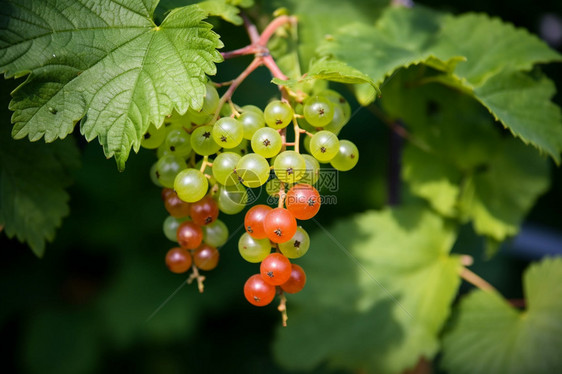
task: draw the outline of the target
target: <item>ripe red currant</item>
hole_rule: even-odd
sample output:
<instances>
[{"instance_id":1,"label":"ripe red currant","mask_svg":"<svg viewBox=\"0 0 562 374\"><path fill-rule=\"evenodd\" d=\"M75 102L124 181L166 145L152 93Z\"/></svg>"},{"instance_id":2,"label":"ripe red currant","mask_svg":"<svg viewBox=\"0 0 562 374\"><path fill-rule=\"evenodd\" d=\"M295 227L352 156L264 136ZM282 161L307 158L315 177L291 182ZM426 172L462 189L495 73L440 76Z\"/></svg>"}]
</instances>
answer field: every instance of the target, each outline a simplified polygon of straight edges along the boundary
<instances>
[{"instance_id":1,"label":"ripe red currant","mask_svg":"<svg viewBox=\"0 0 562 374\"><path fill-rule=\"evenodd\" d=\"M267 213L264 219L264 229L267 236L270 240L276 243L282 243L291 239L297 230L297 225L296 220L292 213L283 208L276 208Z\"/></svg>"},{"instance_id":2,"label":"ripe red currant","mask_svg":"<svg viewBox=\"0 0 562 374\"><path fill-rule=\"evenodd\" d=\"M193 260L196 267L202 270L213 270L217 266L219 259L219 251L215 248L211 246L206 244L202 244L193 254Z\"/></svg>"},{"instance_id":3,"label":"ripe red currant","mask_svg":"<svg viewBox=\"0 0 562 374\"><path fill-rule=\"evenodd\" d=\"M178 197L175 191L169 189L165 189L162 194L164 202L165 208L171 216L178 218L183 218L188 216L190 211L190 204L185 202Z\"/></svg>"},{"instance_id":4,"label":"ripe red currant","mask_svg":"<svg viewBox=\"0 0 562 374\"><path fill-rule=\"evenodd\" d=\"M264 228L264 219L267 213L268 213L273 209L267 205L259 204L261 205L256 205L249 209L245 216L244 225L246 230L250 236L256 239L263 239L268 238Z\"/></svg>"},{"instance_id":5,"label":"ripe red currant","mask_svg":"<svg viewBox=\"0 0 562 374\"><path fill-rule=\"evenodd\" d=\"M260 266L260 273L263 279L268 283L272 285L280 285L286 282L290 278L291 274L291 264L288 258L283 255L279 253L272 253L265 258L262 262Z\"/></svg>"},{"instance_id":6,"label":"ripe red currant","mask_svg":"<svg viewBox=\"0 0 562 374\"><path fill-rule=\"evenodd\" d=\"M213 222L218 218L219 212L218 204L211 196L207 195L200 200L196 202L191 204L190 211L190 215L194 223L195 223L201 226L207 225Z\"/></svg>"},{"instance_id":7,"label":"ripe red currant","mask_svg":"<svg viewBox=\"0 0 562 374\"><path fill-rule=\"evenodd\" d=\"M280 286L284 292L292 294L296 293L300 291L304 288L306 281L306 275L304 271L300 265L292 264L291 274L290 275L289 280L284 283Z\"/></svg>"},{"instance_id":8,"label":"ripe red currant","mask_svg":"<svg viewBox=\"0 0 562 374\"><path fill-rule=\"evenodd\" d=\"M244 286L244 294L247 300L252 304L256 306L264 306L270 304L273 300L275 296L276 291L275 286L269 284L264 281L260 274L255 274L249 278L246 282Z\"/></svg>"},{"instance_id":9,"label":"ripe red currant","mask_svg":"<svg viewBox=\"0 0 562 374\"><path fill-rule=\"evenodd\" d=\"M319 210L321 205L320 196L317 190L312 186L308 184L296 184L288 191L285 200L286 207L297 219L306 220L315 216Z\"/></svg>"},{"instance_id":10,"label":"ripe red currant","mask_svg":"<svg viewBox=\"0 0 562 374\"><path fill-rule=\"evenodd\" d=\"M192 263L192 259L191 255L187 249L176 247L169 250L166 255L165 260L167 266L170 271L174 273L183 273L190 269Z\"/></svg>"},{"instance_id":11,"label":"ripe red currant","mask_svg":"<svg viewBox=\"0 0 562 374\"><path fill-rule=\"evenodd\" d=\"M182 248L189 249L195 249L200 246L203 238L203 233L201 227L190 221L185 222L181 223L177 230L177 240L179 244Z\"/></svg>"}]
</instances>

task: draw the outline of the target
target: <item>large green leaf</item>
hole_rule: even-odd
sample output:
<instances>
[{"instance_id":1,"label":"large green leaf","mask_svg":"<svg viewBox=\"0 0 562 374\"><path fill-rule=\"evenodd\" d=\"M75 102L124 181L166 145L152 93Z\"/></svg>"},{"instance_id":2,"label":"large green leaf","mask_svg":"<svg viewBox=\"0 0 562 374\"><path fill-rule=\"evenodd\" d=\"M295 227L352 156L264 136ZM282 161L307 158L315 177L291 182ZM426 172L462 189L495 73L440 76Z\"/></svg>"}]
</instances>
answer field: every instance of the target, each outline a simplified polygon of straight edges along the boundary
<instances>
[{"instance_id":1,"label":"large green leaf","mask_svg":"<svg viewBox=\"0 0 562 374\"><path fill-rule=\"evenodd\" d=\"M559 107L549 100L555 93L555 87L552 81L543 76L534 77L520 72L503 72L487 80L482 86L475 88L475 97L500 121L516 136L521 138L523 142L533 144L559 162L559 154L562 147L562 114Z\"/></svg>"},{"instance_id":2,"label":"large green leaf","mask_svg":"<svg viewBox=\"0 0 562 374\"><path fill-rule=\"evenodd\" d=\"M562 60L562 56L528 32L484 15L467 14L460 16L445 15L418 6L412 9L400 8L388 8L374 26L362 25L343 27L331 38L323 42L318 51L321 56L331 56L342 61L368 75L379 84L400 68L422 63L443 72L442 76L434 79L461 91L477 99L507 128L516 136L547 153L559 162L562 149L562 118L559 108L550 101L555 89L552 83L543 77L534 78L526 74L535 64ZM375 100L372 92L362 90L358 98L363 103Z\"/></svg>"},{"instance_id":3,"label":"large green leaf","mask_svg":"<svg viewBox=\"0 0 562 374\"><path fill-rule=\"evenodd\" d=\"M550 48L541 40L524 29L516 28L510 24L484 14L475 14L469 13L457 17L450 15L444 18L435 43L430 47L435 50L437 55L451 53L451 51L466 58L465 62L459 63L454 74L467 82L470 87L480 86L489 78L504 71L529 71L535 64L561 60L562 56Z\"/></svg>"},{"instance_id":4,"label":"large green leaf","mask_svg":"<svg viewBox=\"0 0 562 374\"><path fill-rule=\"evenodd\" d=\"M472 220L476 231L499 241L516 234L521 222L536 200L549 186L548 162L533 149L512 138L501 137L498 129L493 127L492 120L486 112L474 99L439 84L418 84L426 80L431 80L432 75L424 75L423 68L413 68L396 75L386 87L386 94L380 102L393 118L401 118L409 127L418 143L423 144L423 149L416 143L406 144L403 157L403 177L409 184L413 193L428 200L434 209L447 216Z\"/></svg>"},{"instance_id":5,"label":"large green leaf","mask_svg":"<svg viewBox=\"0 0 562 374\"><path fill-rule=\"evenodd\" d=\"M285 81L275 77L272 81L273 82L280 85L287 85L293 87L304 82L308 82L316 80L323 80L349 84L365 84L370 86L373 90L377 90L378 88L375 83L370 77L351 67L342 61L326 59L325 58L314 62L310 67L307 73L303 75L300 79L292 79Z\"/></svg>"},{"instance_id":6,"label":"large green leaf","mask_svg":"<svg viewBox=\"0 0 562 374\"><path fill-rule=\"evenodd\" d=\"M549 186L549 169L546 160L529 147L513 139L508 139L498 144L490 153L490 160L481 170L476 170L465 183L460 202L461 214L465 215L472 220L476 231L481 234L485 234L498 241L502 241L509 236L514 236L518 231L523 219L532 207L539 196L546 192Z\"/></svg>"},{"instance_id":7,"label":"large green leaf","mask_svg":"<svg viewBox=\"0 0 562 374\"><path fill-rule=\"evenodd\" d=\"M456 235L453 228L440 217L426 208L412 206L359 215L341 222L328 229L322 228L310 239L313 244L309 254L297 261L306 270L308 282L301 294L289 295L289 328L279 329L275 348L276 356L287 368L310 369L324 362L340 367L379 373L396 373L415 365L421 355L430 359L437 353L439 345L437 336L449 313L450 305L459 284L459 261L457 257L448 255Z\"/></svg>"},{"instance_id":8,"label":"large green leaf","mask_svg":"<svg viewBox=\"0 0 562 374\"><path fill-rule=\"evenodd\" d=\"M189 0L160 0L157 7L154 12L154 19L163 19L167 13L176 8L188 5L197 4L211 16L217 16L228 22L237 25L241 25L243 21L239 14L240 10L237 7L247 8L254 5L254 0L209 0L205 1Z\"/></svg>"},{"instance_id":9,"label":"large green leaf","mask_svg":"<svg viewBox=\"0 0 562 374\"><path fill-rule=\"evenodd\" d=\"M363 24L356 24L343 27L331 38L323 42L317 50L320 55L332 56L347 63L368 75L379 85L389 76L400 68L422 63L426 63L437 68L450 71L462 58L453 51L445 51L438 54L431 48L434 42L444 16L440 13L421 7L417 7L413 10L402 8L388 8L374 26Z\"/></svg>"},{"instance_id":10,"label":"large green leaf","mask_svg":"<svg viewBox=\"0 0 562 374\"><path fill-rule=\"evenodd\" d=\"M13 140L10 135L10 114L6 107L1 107L0 112L0 226L4 226L4 230L8 237L16 237L21 241L27 243L36 255L42 256L45 249L45 242L53 240L56 230L61 224L63 219L69 212L68 204L69 196L65 189L71 182L71 172L79 166L79 155L74 142L70 139L49 144ZM9 96L9 88L14 85L5 85L0 92L0 102L7 103Z\"/></svg>"},{"instance_id":11,"label":"large green leaf","mask_svg":"<svg viewBox=\"0 0 562 374\"><path fill-rule=\"evenodd\" d=\"M278 7L285 7L289 9L291 13L297 15L299 22L298 30L299 34L299 56L302 67L306 68L315 55L315 51L319 43L333 34L341 27L353 23L372 24L376 18L380 15L381 11L390 1L388 0L358 0L354 1L328 0L321 1L313 0L276 0L267 5L272 9Z\"/></svg>"},{"instance_id":12,"label":"large green leaf","mask_svg":"<svg viewBox=\"0 0 562 374\"><path fill-rule=\"evenodd\" d=\"M27 80L14 93L10 108L15 111L12 120L14 124L12 135L16 138L28 137L33 141L44 137L47 143L70 134L76 122L81 120L81 131L89 142L98 136L107 157L115 156L119 168L123 169L131 148L138 150L141 138L151 122L160 126L164 117L172 112L173 108L182 113L191 107L200 109L205 91L205 74L215 74L215 63L222 60L216 49L222 46L216 34L210 30L210 25L201 21L208 13L195 5L172 10L159 27L151 19L158 0L129 0L125 1L105 0L95 2L75 1L4 0L0 12L0 24L3 28L0 44L0 71L8 77L30 74Z\"/></svg>"},{"instance_id":13,"label":"large green leaf","mask_svg":"<svg viewBox=\"0 0 562 374\"><path fill-rule=\"evenodd\" d=\"M526 373L548 374L562 371L562 356L559 351L562 346L562 266L562 258L551 258L531 266L524 274L524 287L527 304L526 311L519 311L513 307L497 293L476 290L462 300L450 330L446 332L443 342L443 359L442 364L448 371L463 374L487 372L491 374L508 373L513 374Z\"/></svg>"}]
</instances>

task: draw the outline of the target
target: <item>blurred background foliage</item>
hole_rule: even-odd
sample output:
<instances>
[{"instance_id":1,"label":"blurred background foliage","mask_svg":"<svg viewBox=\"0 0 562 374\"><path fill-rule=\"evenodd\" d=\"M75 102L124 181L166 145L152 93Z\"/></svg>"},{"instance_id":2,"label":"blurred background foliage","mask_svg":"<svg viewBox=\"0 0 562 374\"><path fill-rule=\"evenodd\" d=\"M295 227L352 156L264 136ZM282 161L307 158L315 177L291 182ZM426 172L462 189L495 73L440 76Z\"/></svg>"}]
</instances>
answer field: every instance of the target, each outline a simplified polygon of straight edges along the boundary
<instances>
[{"instance_id":1,"label":"blurred background foliage","mask_svg":"<svg viewBox=\"0 0 562 374\"><path fill-rule=\"evenodd\" d=\"M199 294L195 286L183 286L186 276L170 274L164 266L164 254L173 245L163 235L161 227L166 214L160 198L160 191L151 183L148 172L155 159L153 152L143 150L129 159L125 172L119 174L113 160L106 160L99 145L84 143L78 135L74 140L80 149L82 166L73 173L74 183L69 189L71 214L67 216L43 259L39 259L24 245L1 234L0 243L3 259L0 265L0 327L2 348L0 354L5 372L14 373L165 373L257 372L280 373L290 372L276 362L271 347L281 322L276 307L256 308L244 301L242 286L249 275L256 273L256 267L241 260L236 247L243 215L221 217L231 230L232 239L222 248L219 268L207 274L205 293ZM323 207L318 220L323 227L344 220L352 214L383 207L387 200L390 130L367 109L359 109L341 134L356 143L361 152L361 160L354 170L340 175L337 205ZM485 261L483 241L468 226L461 229L454 252L472 254L476 261L472 269L490 282L507 298L522 298L521 274L530 262L539 258L546 252L529 252L517 239L506 244L496 257ZM428 0L423 4L452 12L483 11L548 38L544 24L557 19L561 28L562 4L558 1L513 1L508 3L478 0L467 2ZM539 201L528 216L524 227L558 233L562 232L560 213L562 205L562 169L552 167L552 187ZM277 92L264 68L249 77L235 96L236 103L264 106ZM243 29L220 23L217 29L229 50L243 46L248 39ZM217 81L232 79L250 60L243 58L220 65ZM2 84L2 126L9 126L6 95L16 86L12 80ZM562 90L562 71L556 63L543 69ZM330 286L314 285L314 291L330 294ZM371 312L384 314L389 305L381 303ZM322 364L312 372L338 373ZM342 257L340 271L356 266ZM552 46L561 51L562 39L550 39ZM322 324L322 314L331 312L320 307L316 313ZM305 229L315 232L318 226L306 222ZM418 369L423 373L431 365L421 364ZM315 256L314 247L320 243L313 242L309 256ZM471 288L463 283L461 294ZM562 101L560 93L554 99L560 105ZM343 92L357 108L350 94ZM289 296L289 319L291 315L291 300ZM367 326L359 323L358 331Z\"/></svg>"}]
</instances>

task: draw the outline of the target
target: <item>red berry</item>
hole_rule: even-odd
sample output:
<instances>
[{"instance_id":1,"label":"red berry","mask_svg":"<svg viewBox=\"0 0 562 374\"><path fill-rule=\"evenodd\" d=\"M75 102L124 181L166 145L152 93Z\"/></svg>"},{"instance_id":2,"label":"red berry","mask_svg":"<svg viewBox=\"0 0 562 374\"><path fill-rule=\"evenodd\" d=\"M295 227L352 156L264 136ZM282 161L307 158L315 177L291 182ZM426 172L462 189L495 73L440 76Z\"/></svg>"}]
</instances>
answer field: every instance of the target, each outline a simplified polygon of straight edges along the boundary
<instances>
[{"instance_id":1,"label":"red berry","mask_svg":"<svg viewBox=\"0 0 562 374\"><path fill-rule=\"evenodd\" d=\"M188 217L190 210L190 204L180 199L177 195L175 191L168 189L169 191L162 194L164 202L165 207L169 214L174 217L179 218Z\"/></svg>"},{"instance_id":2,"label":"red berry","mask_svg":"<svg viewBox=\"0 0 562 374\"><path fill-rule=\"evenodd\" d=\"M264 227L267 237L272 241L276 243L283 243L291 239L297 230L297 225L296 220L292 213L283 208L276 208L267 213L264 219Z\"/></svg>"},{"instance_id":3,"label":"red berry","mask_svg":"<svg viewBox=\"0 0 562 374\"><path fill-rule=\"evenodd\" d=\"M187 271L191 267L192 263L192 258L190 254L186 249L176 247L169 250L166 255L165 260L167 266L170 271L174 273L183 273Z\"/></svg>"},{"instance_id":4,"label":"red berry","mask_svg":"<svg viewBox=\"0 0 562 374\"><path fill-rule=\"evenodd\" d=\"M219 259L219 251L215 248L211 246L206 244L202 244L193 254L193 260L196 267L202 270L213 270L217 266Z\"/></svg>"},{"instance_id":5,"label":"red berry","mask_svg":"<svg viewBox=\"0 0 562 374\"><path fill-rule=\"evenodd\" d=\"M263 239L268 238L264 228L264 219L267 213L268 213L273 209L267 205L259 204L261 205L256 205L249 209L245 216L244 225L246 230L250 236L256 239Z\"/></svg>"},{"instance_id":6,"label":"red berry","mask_svg":"<svg viewBox=\"0 0 562 374\"><path fill-rule=\"evenodd\" d=\"M177 240L181 247L187 249L194 249L198 248L201 244L203 237L203 233L201 227L190 221L181 223L177 230Z\"/></svg>"},{"instance_id":7,"label":"red berry","mask_svg":"<svg viewBox=\"0 0 562 374\"><path fill-rule=\"evenodd\" d=\"M249 278L246 282L244 286L244 294L247 300L252 304L256 306L264 306L270 304L273 300L275 296L276 291L275 286L269 284L264 281L260 274L255 274Z\"/></svg>"},{"instance_id":8,"label":"red berry","mask_svg":"<svg viewBox=\"0 0 562 374\"><path fill-rule=\"evenodd\" d=\"M293 214L295 218L302 220L306 220L315 216L319 210L321 205L320 196L317 190L312 186L308 184L296 184L287 193L285 200L286 208Z\"/></svg>"},{"instance_id":9,"label":"red berry","mask_svg":"<svg viewBox=\"0 0 562 374\"><path fill-rule=\"evenodd\" d=\"M191 204L190 213L193 222L201 226L207 225L213 222L217 219L219 214L219 210L217 202L211 197L208 195L196 202Z\"/></svg>"},{"instance_id":10,"label":"red berry","mask_svg":"<svg viewBox=\"0 0 562 374\"><path fill-rule=\"evenodd\" d=\"M263 279L268 283L272 285L280 285L288 281L291 275L291 264L288 258L283 255L279 253L272 253L265 258L262 262L260 266L260 273Z\"/></svg>"},{"instance_id":11,"label":"red berry","mask_svg":"<svg viewBox=\"0 0 562 374\"><path fill-rule=\"evenodd\" d=\"M161 192L161 197L164 202L166 198L169 194L174 192L174 190L170 188L163 188Z\"/></svg>"},{"instance_id":12,"label":"red berry","mask_svg":"<svg viewBox=\"0 0 562 374\"><path fill-rule=\"evenodd\" d=\"M298 265L292 263L292 268L289 280L284 283L280 286L284 292L292 294L296 293L300 291L304 288L306 281L306 275L303 269Z\"/></svg>"}]
</instances>

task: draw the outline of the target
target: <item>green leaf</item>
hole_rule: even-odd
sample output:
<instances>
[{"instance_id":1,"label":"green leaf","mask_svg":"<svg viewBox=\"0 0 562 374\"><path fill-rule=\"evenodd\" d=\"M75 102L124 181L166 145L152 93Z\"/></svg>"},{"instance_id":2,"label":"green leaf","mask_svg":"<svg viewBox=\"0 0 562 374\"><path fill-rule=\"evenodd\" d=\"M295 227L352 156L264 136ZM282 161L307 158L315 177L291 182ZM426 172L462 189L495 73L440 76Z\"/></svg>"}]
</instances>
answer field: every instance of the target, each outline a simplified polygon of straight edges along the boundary
<instances>
[{"instance_id":1,"label":"green leaf","mask_svg":"<svg viewBox=\"0 0 562 374\"><path fill-rule=\"evenodd\" d=\"M556 61L562 61L562 56L538 38L524 29L517 28L496 18L492 18L484 14L474 14L470 13L459 16L449 15L443 19L442 27L433 46L437 56L453 52L458 55L466 58L466 62L460 62L456 67L454 74L462 79L472 87L480 86L488 79L497 74L507 71L530 71L535 64Z\"/></svg>"},{"instance_id":2,"label":"green leaf","mask_svg":"<svg viewBox=\"0 0 562 374\"><path fill-rule=\"evenodd\" d=\"M347 63L362 72L368 75L379 85L397 70L403 67L424 63L446 71L452 71L457 63L464 59L453 51L441 52L438 57L431 47L439 30L443 14L418 6L414 10L402 8L387 8L375 26L360 24L351 25L340 29L333 37L323 42L318 49L318 53L322 56L332 56Z\"/></svg>"},{"instance_id":3,"label":"green leaf","mask_svg":"<svg viewBox=\"0 0 562 374\"><path fill-rule=\"evenodd\" d=\"M63 219L69 212L68 203L69 197L65 189L72 182L71 173L78 168L80 156L74 142L70 139L49 144L12 140L9 128L10 113L4 106L0 110L0 226L4 224L4 230L8 237L16 237L21 241L27 243L36 255L40 257L44 254L46 241L50 241L54 239L56 229L61 225ZM8 102L9 90L14 84L6 84L0 92L0 102Z\"/></svg>"},{"instance_id":4,"label":"green leaf","mask_svg":"<svg viewBox=\"0 0 562 374\"><path fill-rule=\"evenodd\" d=\"M524 288L527 304L526 311L519 311L508 304L499 294L478 290L473 292L462 300L450 330L446 332L443 341L443 356L442 365L448 371L462 374L477 373L530 373L545 374L559 372L562 367L562 357L559 350L562 345L562 293L562 258L550 258L531 266L524 274Z\"/></svg>"},{"instance_id":5,"label":"green leaf","mask_svg":"<svg viewBox=\"0 0 562 374\"><path fill-rule=\"evenodd\" d=\"M5 37L0 44L0 71L8 77L30 74L28 78L14 93L10 108L15 111L12 120L14 124L12 135L16 138L28 137L33 141L44 137L47 142L64 137L73 131L75 123L81 119L81 131L89 142L98 136L107 157L115 156L119 169L123 169L131 148L139 150L141 138L151 123L160 125L165 115L170 114L174 108L182 114L190 107L197 109L201 107L205 89L205 74L216 74L215 63L223 60L216 49L222 46L217 36L203 20L207 13L198 6L189 6L172 10L160 26L155 25L151 17L158 1L130 0L124 3L113 0L103 0L95 3L71 0L52 2L33 0L22 1L8 0L0 11L0 19Z\"/></svg>"},{"instance_id":6,"label":"green leaf","mask_svg":"<svg viewBox=\"0 0 562 374\"><path fill-rule=\"evenodd\" d=\"M462 212L472 220L476 232L487 235L500 242L509 236L514 236L518 231L524 217L534 204L537 198L549 188L549 167L545 159L539 155L532 148L512 139L501 141L490 153L489 163L483 167L481 172L476 171L465 183L463 193L459 204Z\"/></svg>"},{"instance_id":7,"label":"green leaf","mask_svg":"<svg viewBox=\"0 0 562 374\"><path fill-rule=\"evenodd\" d=\"M559 107L549 100L555 95L555 87L552 81L543 76L535 77L519 72L504 72L489 79L481 86L474 89L475 96L494 116L498 120L525 143L529 143L553 157L560 164L560 153L562 149L562 114Z\"/></svg>"},{"instance_id":8,"label":"green leaf","mask_svg":"<svg viewBox=\"0 0 562 374\"><path fill-rule=\"evenodd\" d=\"M402 156L402 175L404 180L408 182L412 193L429 201L434 209L445 216L453 217L457 215L457 205L460 193L459 185L462 178L462 173L453 165L444 160L439 156L422 150L415 146L407 145L404 149Z\"/></svg>"},{"instance_id":9,"label":"green leaf","mask_svg":"<svg viewBox=\"0 0 562 374\"><path fill-rule=\"evenodd\" d=\"M284 0L272 2L270 6L271 10L278 7L286 7L293 14L297 15L299 22L299 53L301 66L307 67L314 58L316 49L319 43L326 38L337 32L340 27L353 23L372 24L376 18L380 15L381 11L391 1L387 0L357 0L353 1L329 0L318 1L316 0Z\"/></svg>"},{"instance_id":10,"label":"green leaf","mask_svg":"<svg viewBox=\"0 0 562 374\"><path fill-rule=\"evenodd\" d=\"M318 50L320 56L332 56L368 75L379 85L400 68L418 64L424 64L444 74L434 80L451 86L477 99L506 127L516 136L550 155L558 163L562 149L562 118L559 108L550 101L554 93L554 85L544 77L534 78L520 71L530 71L535 64L562 60L562 56L528 32L484 15L469 14L460 16L445 15L417 6L413 9L399 8L388 8L374 26L362 25L343 27L330 39L322 43ZM358 91L358 99L363 105L374 100L373 92L363 90Z\"/></svg>"},{"instance_id":11,"label":"green leaf","mask_svg":"<svg viewBox=\"0 0 562 374\"><path fill-rule=\"evenodd\" d=\"M221 0L209 0L198 3L198 6L207 11L208 15L221 17L222 19L235 25L243 25L243 19L239 15L240 11L237 6L247 7L253 5L253 1L249 1Z\"/></svg>"},{"instance_id":12,"label":"green leaf","mask_svg":"<svg viewBox=\"0 0 562 374\"><path fill-rule=\"evenodd\" d=\"M416 364L420 356L431 358L439 351L438 334L449 313L450 306L459 284L459 259L449 255L455 236L454 229L439 216L424 207L411 206L378 212L371 212L350 218L326 229L322 226L311 239L316 251L299 260L307 274L308 283L301 293L289 296L289 328L280 329L274 350L279 361L289 368L307 370L325 362L338 367L382 373L397 373Z\"/></svg>"},{"instance_id":13,"label":"green leaf","mask_svg":"<svg viewBox=\"0 0 562 374\"><path fill-rule=\"evenodd\" d=\"M476 231L502 242L506 237L515 235L523 219L536 200L549 187L549 175L548 162L533 149L512 138L502 138L497 128L493 127L491 118L475 100L449 88L435 83L419 84L432 79L433 75L425 75L423 68L412 68L398 74L385 88L386 94L380 102L393 118L401 119L411 129L413 141L405 146L402 175L413 193L428 200L433 208L444 215L465 220L472 220Z\"/></svg>"},{"instance_id":14,"label":"green leaf","mask_svg":"<svg viewBox=\"0 0 562 374\"><path fill-rule=\"evenodd\" d=\"M240 10L236 7L248 8L254 5L254 0L209 0L200 2L196 0L160 0L157 8L155 11L155 19L161 18L168 12L179 7L196 4L201 8L206 11L209 16L216 16L220 17L226 21L236 25L241 25L243 21L239 14Z\"/></svg>"},{"instance_id":15,"label":"green leaf","mask_svg":"<svg viewBox=\"0 0 562 374\"><path fill-rule=\"evenodd\" d=\"M324 80L342 83L353 84L368 84L375 89L379 89L370 77L351 67L345 63L338 60L322 59L313 63L307 73L299 80L290 80L284 81L275 77L272 82L279 85L283 85L294 86L301 83L316 80Z\"/></svg>"}]
</instances>

